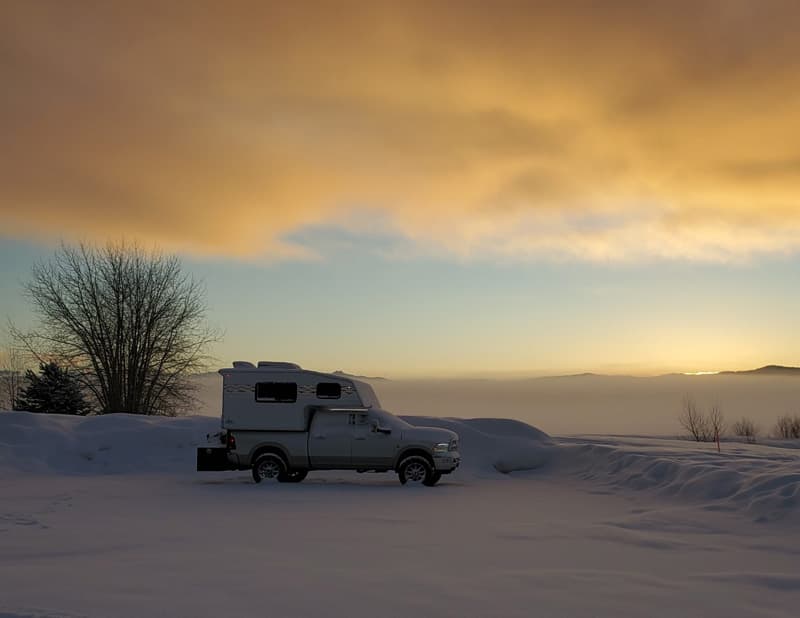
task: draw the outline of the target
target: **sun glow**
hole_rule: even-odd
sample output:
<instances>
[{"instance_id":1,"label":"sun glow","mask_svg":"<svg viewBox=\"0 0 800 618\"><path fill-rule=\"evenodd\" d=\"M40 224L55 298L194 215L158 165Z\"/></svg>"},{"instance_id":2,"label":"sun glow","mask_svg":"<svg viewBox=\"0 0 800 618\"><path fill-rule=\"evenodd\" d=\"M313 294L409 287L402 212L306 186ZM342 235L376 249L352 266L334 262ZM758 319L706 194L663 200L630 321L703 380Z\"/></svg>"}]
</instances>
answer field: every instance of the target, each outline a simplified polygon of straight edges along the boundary
<instances>
[{"instance_id":1,"label":"sun glow","mask_svg":"<svg viewBox=\"0 0 800 618\"><path fill-rule=\"evenodd\" d=\"M720 373L719 371L700 371L696 372L684 372L683 375L692 376L712 375L716 375Z\"/></svg>"}]
</instances>

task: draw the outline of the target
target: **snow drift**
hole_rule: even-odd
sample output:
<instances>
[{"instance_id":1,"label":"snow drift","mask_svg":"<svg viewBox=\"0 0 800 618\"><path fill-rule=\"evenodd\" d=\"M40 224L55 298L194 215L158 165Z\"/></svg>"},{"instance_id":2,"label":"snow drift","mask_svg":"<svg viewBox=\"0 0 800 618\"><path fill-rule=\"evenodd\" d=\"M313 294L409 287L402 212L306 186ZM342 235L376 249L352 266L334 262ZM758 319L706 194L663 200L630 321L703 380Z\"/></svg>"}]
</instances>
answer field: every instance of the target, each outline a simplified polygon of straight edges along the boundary
<instances>
[{"instance_id":1,"label":"snow drift","mask_svg":"<svg viewBox=\"0 0 800 618\"><path fill-rule=\"evenodd\" d=\"M422 416L402 416L403 420L413 425L445 428L456 432L460 438L460 450L462 457L462 467L458 470L461 475L465 473L480 477L525 470L534 470L541 467L551 459L557 447L547 434L532 426L517 420L485 418L471 419L443 418Z\"/></svg>"},{"instance_id":2,"label":"snow drift","mask_svg":"<svg viewBox=\"0 0 800 618\"><path fill-rule=\"evenodd\" d=\"M84 417L38 414L23 412L1 412L0 417L0 474L16 473L63 474L87 474L176 472L194 470L196 454L195 446L205 439L207 433L219 430L219 419L202 417L165 418L123 414Z\"/></svg>"},{"instance_id":3,"label":"snow drift","mask_svg":"<svg viewBox=\"0 0 800 618\"><path fill-rule=\"evenodd\" d=\"M562 439L557 468L562 472L607 488L647 491L669 498L704 503L706 510L744 512L758 522L787 519L800 519L800 454L793 448L725 442L720 454L712 444L653 438L609 437Z\"/></svg>"}]
</instances>

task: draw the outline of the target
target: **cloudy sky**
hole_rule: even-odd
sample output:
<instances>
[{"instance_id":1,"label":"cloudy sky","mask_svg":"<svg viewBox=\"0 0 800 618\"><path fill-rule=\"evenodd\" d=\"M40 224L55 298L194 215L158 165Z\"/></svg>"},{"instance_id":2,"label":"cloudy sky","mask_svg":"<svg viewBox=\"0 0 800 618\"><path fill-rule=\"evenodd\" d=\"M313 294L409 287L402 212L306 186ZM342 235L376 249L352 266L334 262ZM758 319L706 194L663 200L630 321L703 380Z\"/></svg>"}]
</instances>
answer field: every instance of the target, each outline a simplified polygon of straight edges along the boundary
<instances>
[{"instance_id":1,"label":"cloudy sky","mask_svg":"<svg viewBox=\"0 0 800 618\"><path fill-rule=\"evenodd\" d=\"M188 268L207 281L211 320L227 332L216 353L221 358L282 358L316 367L393 374L477 374L495 372L711 370L777 362L800 364L800 89L800 4L779 0L559 2L47 2L43 0L0 5L0 313L23 324L31 320L18 288L34 260L45 258L60 239L102 241L123 236L182 253Z\"/></svg>"}]
</instances>

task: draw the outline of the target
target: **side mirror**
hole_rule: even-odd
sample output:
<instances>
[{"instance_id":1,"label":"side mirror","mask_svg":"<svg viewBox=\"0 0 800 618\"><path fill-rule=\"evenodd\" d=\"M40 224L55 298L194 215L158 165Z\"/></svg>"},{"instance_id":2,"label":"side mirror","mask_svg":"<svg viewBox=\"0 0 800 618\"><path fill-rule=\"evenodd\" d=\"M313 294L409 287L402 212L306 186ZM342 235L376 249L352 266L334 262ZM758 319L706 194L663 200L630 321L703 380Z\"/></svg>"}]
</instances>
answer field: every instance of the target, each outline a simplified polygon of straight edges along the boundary
<instances>
[{"instance_id":1,"label":"side mirror","mask_svg":"<svg viewBox=\"0 0 800 618\"><path fill-rule=\"evenodd\" d=\"M371 422L371 431L374 433L390 434L392 430L388 427L383 427L376 421Z\"/></svg>"}]
</instances>

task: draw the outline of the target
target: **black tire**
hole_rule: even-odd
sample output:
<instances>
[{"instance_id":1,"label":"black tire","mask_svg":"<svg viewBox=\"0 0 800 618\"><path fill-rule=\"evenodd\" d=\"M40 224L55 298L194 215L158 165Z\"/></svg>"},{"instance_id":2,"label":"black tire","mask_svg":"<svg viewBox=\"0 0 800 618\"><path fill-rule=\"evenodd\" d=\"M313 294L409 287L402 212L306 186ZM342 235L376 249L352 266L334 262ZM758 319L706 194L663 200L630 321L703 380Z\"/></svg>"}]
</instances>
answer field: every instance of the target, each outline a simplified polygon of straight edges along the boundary
<instances>
[{"instance_id":1,"label":"black tire","mask_svg":"<svg viewBox=\"0 0 800 618\"><path fill-rule=\"evenodd\" d=\"M398 470L399 481L404 485L408 483L415 484L431 485L435 472L432 465L426 458L419 455L413 455L403 460Z\"/></svg>"},{"instance_id":2,"label":"black tire","mask_svg":"<svg viewBox=\"0 0 800 618\"><path fill-rule=\"evenodd\" d=\"M424 480L423 484L427 486L431 487L438 483L442 476L442 472L435 471L432 475L430 480L426 482Z\"/></svg>"},{"instance_id":3,"label":"black tire","mask_svg":"<svg viewBox=\"0 0 800 618\"><path fill-rule=\"evenodd\" d=\"M294 471L289 471L284 475L277 479L281 482L294 483L298 483L303 481L306 477L309 471L305 470L296 470Z\"/></svg>"},{"instance_id":4,"label":"black tire","mask_svg":"<svg viewBox=\"0 0 800 618\"><path fill-rule=\"evenodd\" d=\"M278 455L274 453L265 453L258 456L253 463L252 470L252 475L255 482L259 484L263 480L273 481L278 480L287 475L287 467L283 459Z\"/></svg>"}]
</instances>

